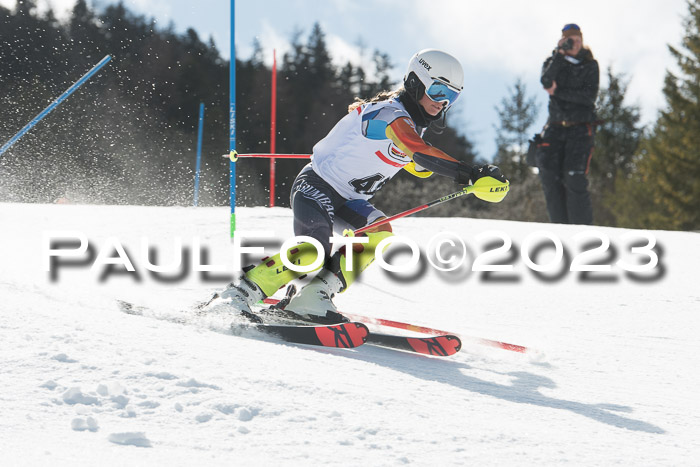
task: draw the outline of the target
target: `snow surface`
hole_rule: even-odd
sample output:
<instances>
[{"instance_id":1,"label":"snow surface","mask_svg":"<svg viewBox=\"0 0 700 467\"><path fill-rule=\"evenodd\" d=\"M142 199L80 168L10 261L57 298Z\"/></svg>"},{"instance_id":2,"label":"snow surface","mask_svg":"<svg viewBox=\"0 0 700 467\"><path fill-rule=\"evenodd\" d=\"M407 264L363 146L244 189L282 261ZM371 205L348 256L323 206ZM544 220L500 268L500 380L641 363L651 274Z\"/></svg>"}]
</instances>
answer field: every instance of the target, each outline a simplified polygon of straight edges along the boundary
<instances>
[{"instance_id":1,"label":"snow surface","mask_svg":"<svg viewBox=\"0 0 700 467\"><path fill-rule=\"evenodd\" d=\"M576 255L585 241L573 236L591 230L609 237L616 256L597 255L597 261L611 264L629 249L623 230L468 219L407 218L393 223L395 232L417 240L424 249L435 232L454 232L468 243L471 257L495 237L477 240L479 234L497 229L513 240L513 256L496 255L516 266L513 273L497 273L488 280L466 267L445 275L429 266L415 277L398 279L375 265L336 302L341 310L448 330L464 337L463 351L451 358L428 357L368 346L351 350L315 348L278 342L268 337L231 336L227 331L229 317L220 313L198 319L186 310L225 284L231 271L206 282L189 267L183 277L157 280L144 268L142 236L158 249L158 265L180 256L174 240L178 235L191 254L195 236L209 253L205 264L219 264L231 256L227 208L183 208L0 204L0 448L2 465L417 465L440 462L446 465L698 465L700 452L700 371L700 289L696 267L700 264L700 233L654 231L661 260L648 281L634 280L618 268L583 279L579 273L565 272L550 282L535 276L520 257L523 241L532 232L546 230L562 240L569 254ZM115 237L133 262L139 278L118 268L104 277L105 266L59 267L55 281L44 271L46 231L83 231L97 253L112 256ZM243 208L237 214L240 230L273 230L279 243L292 235L289 209ZM526 355L483 346L469 336L488 338L529 347ZM133 316L119 311L117 299L153 308L153 316ZM396 253L392 261L402 263L409 255ZM268 242L267 253L274 253L274 242ZM549 249L537 261L545 263Z\"/></svg>"}]
</instances>

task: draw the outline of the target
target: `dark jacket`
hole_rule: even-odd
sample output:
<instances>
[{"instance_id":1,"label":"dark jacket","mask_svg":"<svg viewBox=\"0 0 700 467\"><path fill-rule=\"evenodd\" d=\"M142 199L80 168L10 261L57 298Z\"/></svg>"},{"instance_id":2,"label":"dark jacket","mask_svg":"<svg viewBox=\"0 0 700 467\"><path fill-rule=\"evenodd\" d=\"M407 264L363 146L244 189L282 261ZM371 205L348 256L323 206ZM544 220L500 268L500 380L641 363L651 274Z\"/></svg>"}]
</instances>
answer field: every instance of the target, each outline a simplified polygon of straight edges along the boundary
<instances>
[{"instance_id":1,"label":"dark jacket","mask_svg":"<svg viewBox=\"0 0 700 467\"><path fill-rule=\"evenodd\" d=\"M556 81L557 87L554 93L549 99L549 122L555 123L562 122L578 123L583 122L591 122L596 120L595 105L599 87L599 67L590 50L583 48L575 58L579 63L575 64L568 60L563 54L554 53L543 63L541 78L541 82L545 88L551 87L552 81Z\"/></svg>"}]
</instances>

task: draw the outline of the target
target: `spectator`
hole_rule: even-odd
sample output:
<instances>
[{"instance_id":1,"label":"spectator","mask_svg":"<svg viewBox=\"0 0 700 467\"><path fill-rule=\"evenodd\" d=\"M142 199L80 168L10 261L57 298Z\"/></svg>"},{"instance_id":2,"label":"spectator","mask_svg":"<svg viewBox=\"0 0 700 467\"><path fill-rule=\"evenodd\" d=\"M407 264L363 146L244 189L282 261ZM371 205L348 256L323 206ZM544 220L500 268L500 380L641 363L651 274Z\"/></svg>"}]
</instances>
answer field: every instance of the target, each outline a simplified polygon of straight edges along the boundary
<instances>
[{"instance_id":1,"label":"spectator","mask_svg":"<svg viewBox=\"0 0 700 467\"><path fill-rule=\"evenodd\" d=\"M593 216L587 176L590 160L593 152L596 120L595 106L599 85L599 67L590 49L584 45L581 29L575 24L566 24L562 30L562 36L552 54L543 64L541 82L549 97L549 116L538 147L536 161L545 196L550 221L555 223L592 224Z\"/></svg>"}]
</instances>

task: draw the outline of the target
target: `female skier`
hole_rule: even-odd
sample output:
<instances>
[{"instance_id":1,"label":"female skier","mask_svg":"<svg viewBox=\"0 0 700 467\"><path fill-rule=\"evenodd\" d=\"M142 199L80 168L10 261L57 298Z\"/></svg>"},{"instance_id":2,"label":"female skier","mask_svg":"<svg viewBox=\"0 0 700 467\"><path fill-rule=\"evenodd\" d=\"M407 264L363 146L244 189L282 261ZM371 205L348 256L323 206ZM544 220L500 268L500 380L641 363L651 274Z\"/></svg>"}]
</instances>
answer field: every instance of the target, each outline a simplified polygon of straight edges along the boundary
<instances>
[{"instance_id":1,"label":"female skier","mask_svg":"<svg viewBox=\"0 0 700 467\"><path fill-rule=\"evenodd\" d=\"M295 236L311 236L324 246L325 260L320 271L287 305L285 309L320 322L327 321L336 322L344 320L331 300L334 295L347 289L361 272L374 260L377 245L393 233L388 223L366 231L369 242L353 245L353 264L347 264L345 246L332 255L330 240L334 230L341 234L345 228L358 229L386 217L368 201L390 179L402 168L421 179L436 173L453 179L461 185L469 184L486 175L506 182L498 167L490 165L473 167L457 160L423 141L422 136L431 123L443 117L458 98L463 88L463 70L457 59L442 51L427 48L411 57L401 88L395 91L381 93L369 101L356 100L349 108L349 113L338 122L328 135L314 146L311 161L296 177L291 194ZM279 254L244 272L236 286L226 289L220 296L248 317L252 305L273 294L287 283L303 274L284 267ZM310 243L302 243L288 251L287 257L292 264L306 266L311 264L317 259L317 249Z\"/></svg>"}]
</instances>

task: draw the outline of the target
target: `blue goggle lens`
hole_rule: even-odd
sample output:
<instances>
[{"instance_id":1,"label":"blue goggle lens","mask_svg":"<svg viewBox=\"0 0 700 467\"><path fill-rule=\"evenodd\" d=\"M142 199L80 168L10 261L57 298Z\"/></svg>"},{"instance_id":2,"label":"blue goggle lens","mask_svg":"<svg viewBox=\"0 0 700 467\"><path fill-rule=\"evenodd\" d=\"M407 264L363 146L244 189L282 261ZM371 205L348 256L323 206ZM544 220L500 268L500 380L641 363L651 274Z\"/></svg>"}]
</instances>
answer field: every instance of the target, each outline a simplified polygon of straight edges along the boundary
<instances>
[{"instance_id":1,"label":"blue goggle lens","mask_svg":"<svg viewBox=\"0 0 700 467\"><path fill-rule=\"evenodd\" d=\"M448 107L456 101L460 94L460 92L447 84L441 81L436 80L430 87L426 92L427 96L432 100L436 102L447 102Z\"/></svg>"}]
</instances>

